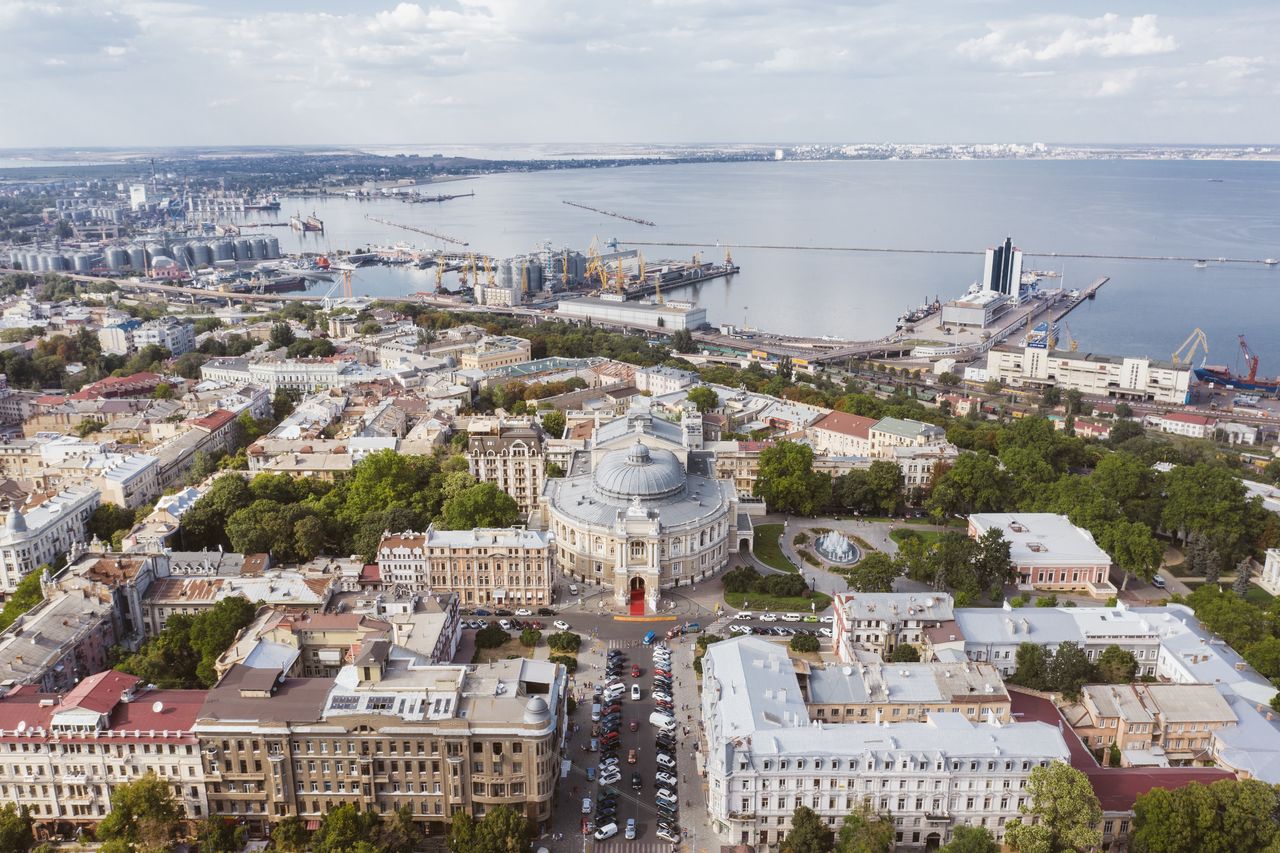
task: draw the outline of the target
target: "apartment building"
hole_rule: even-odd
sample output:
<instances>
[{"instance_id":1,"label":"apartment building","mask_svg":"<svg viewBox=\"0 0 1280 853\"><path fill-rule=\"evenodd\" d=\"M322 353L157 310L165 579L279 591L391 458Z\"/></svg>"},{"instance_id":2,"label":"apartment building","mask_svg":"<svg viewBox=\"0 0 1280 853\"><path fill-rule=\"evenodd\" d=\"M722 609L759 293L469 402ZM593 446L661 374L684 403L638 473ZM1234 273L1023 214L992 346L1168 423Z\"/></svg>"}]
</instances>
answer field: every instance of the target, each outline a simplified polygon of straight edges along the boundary
<instances>
[{"instance_id":1,"label":"apartment building","mask_svg":"<svg viewBox=\"0 0 1280 853\"><path fill-rule=\"evenodd\" d=\"M0 593L7 595L13 592L22 578L42 564L50 562L57 555L68 552L73 544L85 541L88 520L101 501L100 493L94 488L77 485L21 509L15 505L10 505L0 537Z\"/></svg>"},{"instance_id":2,"label":"apartment building","mask_svg":"<svg viewBox=\"0 0 1280 853\"><path fill-rule=\"evenodd\" d=\"M487 336L476 342L472 347L462 350L459 354L459 367L464 370L480 370L484 371L526 362L531 360L531 343L527 338L505 336Z\"/></svg>"},{"instance_id":3,"label":"apartment building","mask_svg":"<svg viewBox=\"0 0 1280 853\"><path fill-rule=\"evenodd\" d=\"M151 345L160 346L170 351L174 358L195 349L195 334L193 324L173 317L165 317L144 323L132 331L128 344L131 350L139 350Z\"/></svg>"},{"instance_id":4,"label":"apartment building","mask_svg":"<svg viewBox=\"0 0 1280 853\"><path fill-rule=\"evenodd\" d=\"M237 596L253 602L284 608L296 613L319 612L324 610L336 591L336 577L309 577L297 571L265 569L266 555L244 555L240 566L224 573L218 568L203 570L197 567L199 556L210 556L208 552L194 553L188 555L176 554L171 556L171 576L161 578L152 583L143 601L144 617L149 634L160 634L170 617L176 614L196 615L211 609L224 599ZM179 568L179 564L187 566L186 571Z\"/></svg>"},{"instance_id":5,"label":"apartment building","mask_svg":"<svg viewBox=\"0 0 1280 853\"><path fill-rule=\"evenodd\" d=\"M873 653L860 652L856 664L797 667L797 676L810 716L820 721L835 723L882 723L926 720L935 714L958 713L973 722L996 720L1007 723L1010 718L1010 698L997 669L989 664L965 661L949 662L887 663Z\"/></svg>"},{"instance_id":6,"label":"apartment building","mask_svg":"<svg viewBox=\"0 0 1280 853\"><path fill-rule=\"evenodd\" d=\"M264 837L273 822L295 814L314 828L331 809L346 803L387 815L405 805L431 835L443 834L455 815L466 813L478 818L500 805L512 806L540 828L551 820L554 786L559 773L566 704L566 672L562 666L545 661L513 659L482 666L432 665L383 639L364 644L358 657L334 678L285 677L280 670L234 665L210 692L194 727L201 741L210 810L245 824L254 837Z\"/></svg>"},{"instance_id":7,"label":"apartment building","mask_svg":"<svg viewBox=\"0 0 1280 853\"><path fill-rule=\"evenodd\" d=\"M954 464L959 455L959 451L954 445L943 443L924 446L899 446L890 448L889 459L897 464L901 472L903 485L908 490L926 488L932 483L937 472Z\"/></svg>"},{"instance_id":8,"label":"apartment building","mask_svg":"<svg viewBox=\"0 0 1280 853\"><path fill-rule=\"evenodd\" d=\"M1085 394L1128 400L1147 401L1183 405L1189 400L1192 368L1139 357L1124 357L998 344L988 352L986 377L1016 387L1031 387L1055 385L1061 388L1078 390Z\"/></svg>"},{"instance_id":9,"label":"apartment building","mask_svg":"<svg viewBox=\"0 0 1280 853\"><path fill-rule=\"evenodd\" d=\"M876 419L863 417L839 411L832 411L806 428L805 435L813 448L815 454L839 456L871 456L870 430L877 424Z\"/></svg>"},{"instance_id":10,"label":"apartment building","mask_svg":"<svg viewBox=\"0 0 1280 853\"><path fill-rule=\"evenodd\" d=\"M1145 419L1145 425L1155 428L1164 433L1199 439L1213 438L1218 422L1214 417L1188 412L1168 412L1161 414L1148 415Z\"/></svg>"},{"instance_id":11,"label":"apartment building","mask_svg":"<svg viewBox=\"0 0 1280 853\"><path fill-rule=\"evenodd\" d=\"M878 459L893 459L893 448L904 447L920 447L944 444L946 440L945 429L939 426L909 419L882 418L869 428L868 435L871 457Z\"/></svg>"},{"instance_id":12,"label":"apartment building","mask_svg":"<svg viewBox=\"0 0 1280 853\"><path fill-rule=\"evenodd\" d=\"M965 714L931 713L924 721L872 724L822 722L808 712L793 662L779 645L753 637L742 637L710 645L703 659L702 720L704 725L709 822L727 843L755 845L759 850L785 838L795 807L808 806L834 829L850 813L864 806L892 816L897 848L936 848L948 842L957 825L984 826L1000 841L1006 825L1028 801L1027 782L1032 768L1070 759L1068 748L1058 728L1041 722L972 722Z\"/></svg>"},{"instance_id":13,"label":"apartment building","mask_svg":"<svg viewBox=\"0 0 1280 853\"><path fill-rule=\"evenodd\" d=\"M495 484L515 500L522 514L527 515L536 508L545 475L544 445L545 436L539 424L531 418L491 418L474 418L468 428L468 444L467 455L470 473L479 481Z\"/></svg>"},{"instance_id":14,"label":"apartment building","mask_svg":"<svg viewBox=\"0 0 1280 853\"><path fill-rule=\"evenodd\" d=\"M954 602L950 594L938 592L920 593L852 593L836 595L833 602L833 647L842 663L854 664L859 662L858 651L870 652L886 660L896 647L903 644L921 645L926 628L949 622L954 618Z\"/></svg>"},{"instance_id":15,"label":"apartment building","mask_svg":"<svg viewBox=\"0 0 1280 853\"><path fill-rule=\"evenodd\" d=\"M354 658L353 652L365 642L390 636L391 623L363 614L350 612L294 614L274 607L262 607L253 622L243 630L236 640L217 660L214 670L220 678L236 664L262 669L268 660L287 676L310 678L332 678Z\"/></svg>"},{"instance_id":16,"label":"apartment building","mask_svg":"<svg viewBox=\"0 0 1280 853\"><path fill-rule=\"evenodd\" d=\"M646 392L655 397L659 397L680 392L700 382L699 376L696 372L660 365L636 369L634 378L636 390Z\"/></svg>"},{"instance_id":17,"label":"apartment building","mask_svg":"<svg viewBox=\"0 0 1280 853\"><path fill-rule=\"evenodd\" d=\"M109 670L87 677L67 693L43 692L36 686L0 687L0 798L29 808L38 836L75 834L79 830L90 830L111 811L113 789L152 773L169 785L186 818L194 823L209 815L199 743L193 732L196 715L206 698L205 690L153 690L141 684L136 676Z\"/></svg>"},{"instance_id":18,"label":"apartment building","mask_svg":"<svg viewBox=\"0 0 1280 853\"><path fill-rule=\"evenodd\" d=\"M1112 562L1109 555L1096 544L1090 532L1071 523L1067 516L1048 513L982 513L969 516L968 535L976 540L992 529L999 530L1010 545L1010 553L1020 588L1048 591L1083 591L1095 598L1105 599L1117 595L1117 588L1108 580Z\"/></svg>"},{"instance_id":19,"label":"apartment building","mask_svg":"<svg viewBox=\"0 0 1280 853\"><path fill-rule=\"evenodd\" d=\"M1214 763L1212 756L1213 732L1223 727L1237 725L1237 716L1213 684L1152 684L1085 685L1079 705L1064 709L1064 715L1085 744L1093 748L1117 746L1121 753L1121 763L1125 766L1185 766Z\"/></svg>"},{"instance_id":20,"label":"apartment building","mask_svg":"<svg viewBox=\"0 0 1280 853\"><path fill-rule=\"evenodd\" d=\"M429 526L424 533L407 532L385 536L377 549L377 562L383 587L422 593L456 593L464 605L499 603L513 606L534 605L546 606L551 600L555 537L551 532L520 527L445 531Z\"/></svg>"}]
</instances>

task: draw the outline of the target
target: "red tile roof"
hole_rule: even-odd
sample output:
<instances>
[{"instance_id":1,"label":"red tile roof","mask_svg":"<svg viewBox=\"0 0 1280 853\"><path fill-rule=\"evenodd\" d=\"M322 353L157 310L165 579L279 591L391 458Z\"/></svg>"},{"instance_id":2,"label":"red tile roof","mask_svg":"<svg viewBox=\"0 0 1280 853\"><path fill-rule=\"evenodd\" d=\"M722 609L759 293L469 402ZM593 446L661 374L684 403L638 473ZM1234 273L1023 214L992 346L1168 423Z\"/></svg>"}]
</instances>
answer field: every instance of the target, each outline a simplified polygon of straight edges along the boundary
<instances>
[{"instance_id":1,"label":"red tile roof","mask_svg":"<svg viewBox=\"0 0 1280 853\"><path fill-rule=\"evenodd\" d=\"M1153 788L1175 789L1193 782L1208 784L1223 779L1236 778L1233 773L1217 768L1105 768L1100 766L1086 747L1067 725L1056 707L1048 700L1021 692L1011 687L1009 692L1014 720L1030 721L1037 720L1062 729L1062 733L1071 754L1071 764L1087 776L1105 812L1127 812L1132 810L1135 799Z\"/></svg>"},{"instance_id":2,"label":"red tile roof","mask_svg":"<svg viewBox=\"0 0 1280 853\"><path fill-rule=\"evenodd\" d=\"M139 681L138 677L113 670L108 670L84 679L63 698L62 708L81 708L101 714L108 714L120 701L122 692L133 687Z\"/></svg>"},{"instance_id":3,"label":"red tile roof","mask_svg":"<svg viewBox=\"0 0 1280 853\"><path fill-rule=\"evenodd\" d=\"M359 580L360 583L381 583L380 570L380 566L377 564L366 564L362 569Z\"/></svg>"},{"instance_id":4,"label":"red tile roof","mask_svg":"<svg viewBox=\"0 0 1280 853\"><path fill-rule=\"evenodd\" d=\"M1164 420L1206 426L1216 423L1215 419L1204 415L1182 412L1169 412L1159 417Z\"/></svg>"},{"instance_id":5,"label":"red tile roof","mask_svg":"<svg viewBox=\"0 0 1280 853\"><path fill-rule=\"evenodd\" d=\"M194 426L204 428L211 432L216 432L236 418L235 414L229 411L221 409L216 409L207 415L189 422Z\"/></svg>"},{"instance_id":6,"label":"red tile roof","mask_svg":"<svg viewBox=\"0 0 1280 853\"><path fill-rule=\"evenodd\" d=\"M833 411L812 425L812 429L821 429L865 439L869 438L869 429L878 422L874 419L837 411Z\"/></svg>"}]
</instances>

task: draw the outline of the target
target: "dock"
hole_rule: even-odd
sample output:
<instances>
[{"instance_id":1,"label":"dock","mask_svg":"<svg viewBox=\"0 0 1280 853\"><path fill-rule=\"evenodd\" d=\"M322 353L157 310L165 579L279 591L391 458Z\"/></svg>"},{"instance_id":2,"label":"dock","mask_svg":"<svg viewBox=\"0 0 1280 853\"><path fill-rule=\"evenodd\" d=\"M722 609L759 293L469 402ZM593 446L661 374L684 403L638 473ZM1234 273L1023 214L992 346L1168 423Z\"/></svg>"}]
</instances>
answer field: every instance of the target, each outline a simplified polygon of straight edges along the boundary
<instances>
[{"instance_id":1,"label":"dock","mask_svg":"<svg viewBox=\"0 0 1280 853\"><path fill-rule=\"evenodd\" d=\"M651 221L615 212L601 209L570 201L564 200L564 204L596 213L650 227L656 227L656 223Z\"/></svg>"},{"instance_id":2,"label":"dock","mask_svg":"<svg viewBox=\"0 0 1280 853\"><path fill-rule=\"evenodd\" d=\"M366 214L366 219L391 227L399 228L428 236L432 238L446 243L468 247L469 243L458 238L435 232L422 228L377 217L371 216Z\"/></svg>"}]
</instances>

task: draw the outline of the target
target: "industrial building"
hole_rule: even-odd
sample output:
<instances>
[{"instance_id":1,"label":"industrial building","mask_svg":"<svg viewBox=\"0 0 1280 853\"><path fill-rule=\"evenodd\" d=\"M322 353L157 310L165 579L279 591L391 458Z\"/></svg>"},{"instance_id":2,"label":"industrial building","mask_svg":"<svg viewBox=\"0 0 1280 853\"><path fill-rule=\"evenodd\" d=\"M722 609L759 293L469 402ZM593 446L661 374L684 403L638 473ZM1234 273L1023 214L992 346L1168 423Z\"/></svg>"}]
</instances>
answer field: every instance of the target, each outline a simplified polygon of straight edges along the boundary
<instances>
[{"instance_id":1,"label":"industrial building","mask_svg":"<svg viewBox=\"0 0 1280 853\"><path fill-rule=\"evenodd\" d=\"M1086 394L1129 400L1148 401L1182 405L1190 400L1191 368L1141 357L1113 356L1001 344L988 352L986 377L1015 387L1055 385L1063 389L1074 389Z\"/></svg>"},{"instance_id":2,"label":"industrial building","mask_svg":"<svg viewBox=\"0 0 1280 853\"><path fill-rule=\"evenodd\" d=\"M578 299L560 301L557 313L557 317L578 322L590 322L602 326L653 331L671 332L679 330L696 330L707 323L706 310L690 303L669 301L664 304L654 303L630 302L597 297L585 297Z\"/></svg>"},{"instance_id":3,"label":"industrial building","mask_svg":"<svg viewBox=\"0 0 1280 853\"><path fill-rule=\"evenodd\" d=\"M1012 305L1011 298L1006 294L997 291L985 290L969 293L955 300L944 303L942 307L941 320L943 325L953 325L984 329L994 324L995 320L1005 313Z\"/></svg>"}]
</instances>

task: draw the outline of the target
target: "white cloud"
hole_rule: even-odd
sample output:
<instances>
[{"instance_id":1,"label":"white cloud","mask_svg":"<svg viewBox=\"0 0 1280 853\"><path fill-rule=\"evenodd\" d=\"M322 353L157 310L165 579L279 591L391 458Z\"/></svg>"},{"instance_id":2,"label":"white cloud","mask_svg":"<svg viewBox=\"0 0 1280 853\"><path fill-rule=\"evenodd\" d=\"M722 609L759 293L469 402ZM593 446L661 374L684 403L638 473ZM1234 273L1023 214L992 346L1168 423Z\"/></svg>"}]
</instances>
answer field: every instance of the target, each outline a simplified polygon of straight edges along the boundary
<instances>
[{"instance_id":1,"label":"white cloud","mask_svg":"<svg viewBox=\"0 0 1280 853\"><path fill-rule=\"evenodd\" d=\"M1036 63L1047 63L1083 57L1116 58L1142 57L1173 52L1179 47L1176 38L1160 33L1156 16L1150 14L1124 19L1112 12L1095 18L1077 18L1055 15L988 24L988 33L961 43L958 48L960 54L971 59L990 62L1007 67Z\"/></svg>"},{"instance_id":2,"label":"white cloud","mask_svg":"<svg viewBox=\"0 0 1280 853\"><path fill-rule=\"evenodd\" d=\"M1129 69L1109 75L1103 79L1095 94L1099 97L1114 97L1128 94L1133 91L1141 75L1140 71L1136 69Z\"/></svg>"}]
</instances>

